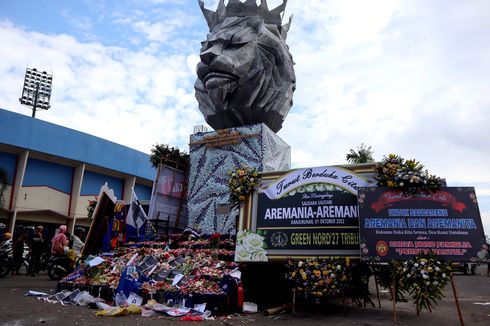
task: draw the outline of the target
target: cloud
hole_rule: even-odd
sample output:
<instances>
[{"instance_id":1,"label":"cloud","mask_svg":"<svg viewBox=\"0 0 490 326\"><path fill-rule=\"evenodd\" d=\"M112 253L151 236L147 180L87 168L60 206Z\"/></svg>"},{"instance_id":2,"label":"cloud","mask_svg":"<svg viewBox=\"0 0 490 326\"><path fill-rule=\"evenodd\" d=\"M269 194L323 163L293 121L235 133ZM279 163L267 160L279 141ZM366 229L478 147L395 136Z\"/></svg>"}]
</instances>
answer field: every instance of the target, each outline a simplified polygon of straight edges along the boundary
<instances>
[{"instance_id":1,"label":"cloud","mask_svg":"<svg viewBox=\"0 0 490 326\"><path fill-rule=\"evenodd\" d=\"M0 36L4 42L4 46L0 53L3 59L0 64L1 83L10 86L0 90L0 102L4 108L28 115L29 109L21 106L17 101L22 86L23 76L26 66L53 71L53 90L50 110L38 113L38 118L92 134L149 153L152 145L156 143L166 143L186 149L186 145L193 126L202 122L193 93L194 72L190 64L195 61L195 56L180 54L161 56L115 47L106 47L98 43L84 43L66 35L47 35L26 31L8 22L1 22L0 27ZM33 61L31 53L37 54Z\"/></svg>"},{"instance_id":2,"label":"cloud","mask_svg":"<svg viewBox=\"0 0 490 326\"><path fill-rule=\"evenodd\" d=\"M488 79L490 72L490 44L487 40L490 29L490 3L486 1L455 2L439 1L326 1L288 1L285 17L295 14L287 40L296 65L297 89L294 95L294 104L279 134L292 148L293 167L345 164L345 153L363 143L372 147L376 159L381 160L384 154L395 153L421 161L430 172L446 178L450 185L475 185L484 215L488 214L490 186L488 163L490 159L490 130ZM52 109L38 114L39 118L84 131L147 152L155 142L168 143L186 150L191 127L204 122L194 97L195 66L198 60L199 41L205 38L207 27L196 3L176 1L178 7L167 10L167 1L156 0L141 7L114 7L112 13L100 12L123 37L119 47L105 45L101 42L83 42L73 35L59 34L50 35L32 32L6 21L0 22L0 36L4 45L0 49L0 105L4 108L29 115L29 110L17 103L26 66L50 71L54 74ZM206 8L215 11L217 0L206 0ZM269 0L270 9L280 4L280 0ZM116 128L108 127L108 122L115 124Z\"/></svg>"}]
</instances>

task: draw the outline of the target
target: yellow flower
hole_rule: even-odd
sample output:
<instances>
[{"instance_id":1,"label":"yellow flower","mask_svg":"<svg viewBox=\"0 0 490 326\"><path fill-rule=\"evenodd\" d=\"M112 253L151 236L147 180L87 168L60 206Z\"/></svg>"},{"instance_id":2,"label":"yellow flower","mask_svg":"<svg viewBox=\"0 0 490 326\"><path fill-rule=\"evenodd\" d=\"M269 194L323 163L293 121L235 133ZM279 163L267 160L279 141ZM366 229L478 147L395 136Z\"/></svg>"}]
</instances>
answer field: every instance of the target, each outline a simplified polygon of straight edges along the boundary
<instances>
[{"instance_id":1,"label":"yellow flower","mask_svg":"<svg viewBox=\"0 0 490 326\"><path fill-rule=\"evenodd\" d=\"M291 275L293 278L296 276L296 272L294 270Z\"/></svg>"}]
</instances>

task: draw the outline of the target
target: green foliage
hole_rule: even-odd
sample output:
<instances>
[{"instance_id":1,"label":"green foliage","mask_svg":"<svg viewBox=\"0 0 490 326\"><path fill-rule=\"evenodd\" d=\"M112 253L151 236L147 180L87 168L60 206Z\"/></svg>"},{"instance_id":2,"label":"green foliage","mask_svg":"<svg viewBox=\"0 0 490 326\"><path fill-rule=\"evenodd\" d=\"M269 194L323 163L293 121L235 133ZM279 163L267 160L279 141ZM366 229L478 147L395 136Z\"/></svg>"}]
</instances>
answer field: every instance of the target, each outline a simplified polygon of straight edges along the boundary
<instances>
[{"instance_id":1,"label":"green foliage","mask_svg":"<svg viewBox=\"0 0 490 326\"><path fill-rule=\"evenodd\" d=\"M7 181L8 183L7 177L7 173L4 169L0 167L0 207L3 207L3 195L7 187Z\"/></svg>"},{"instance_id":2,"label":"green foliage","mask_svg":"<svg viewBox=\"0 0 490 326\"><path fill-rule=\"evenodd\" d=\"M152 146L150 157L150 161L153 167L157 168L160 163L168 165L173 167L182 169L186 170L189 165L190 156L186 152L182 152L177 148L173 147L169 147L169 145L163 144L156 144Z\"/></svg>"},{"instance_id":3,"label":"green foliage","mask_svg":"<svg viewBox=\"0 0 490 326\"><path fill-rule=\"evenodd\" d=\"M349 259L344 257L332 257L322 259L312 258L304 260L289 260L286 266L287 270L286 277L292 288L296 290L298 297L319 302L342 296L346 298L350 298L360 306L368 304L374 305L369 296L368 280L371 274L371 271L368 265L364 263L351 264Z\"/></svg>"},{"instance_id":4,"label":"green foliage","mask_svg":"<svg viewBox=\"0 0 490 326\"><path fill-rule=\"evenodd\" d=\"M444 296L443 291L450 279L451 271L450 264L439 260L433 253L429 253L419 255L407 261L394 260L387 266L380 267L375 270L379 284L392 290L394 282L396 291L396 301L406 301L405 296L409 296L413 301L417 310L417 315L423 308L431 312L437 303Z\"/></svg>"},{"instance_id":5,"label":"green foliage","mask_svg":"<svg viewBox=\"0 0 490 326\"><path fill-rule=\"evenodd\" d=\"M350 153L346 154L346 161L352 164L357 164L374 162L373 153L375 153L371 150L371 146L367 147L364 143L360 143L362 144L357 148L357 152L352 149L350 149Z\"/></svg>"},{"instance_id":6,"label":"green foliage","mask_svg":"<svg viewBox=\"0 0 490 326\"><path fill-rule=\"evenodd\" d=\"M399 156L394 154L390 154L384 157L381 163L377 164L375 168L377 173L376 179L379 187L388 187L402 190L409 193L416 192L421 189L432 190L437 190L442 186L443 180L437 176L429 174L427 170L424 170L424 166L420 162L413 159L406 160Z\"/></svg>"}]
</instances>

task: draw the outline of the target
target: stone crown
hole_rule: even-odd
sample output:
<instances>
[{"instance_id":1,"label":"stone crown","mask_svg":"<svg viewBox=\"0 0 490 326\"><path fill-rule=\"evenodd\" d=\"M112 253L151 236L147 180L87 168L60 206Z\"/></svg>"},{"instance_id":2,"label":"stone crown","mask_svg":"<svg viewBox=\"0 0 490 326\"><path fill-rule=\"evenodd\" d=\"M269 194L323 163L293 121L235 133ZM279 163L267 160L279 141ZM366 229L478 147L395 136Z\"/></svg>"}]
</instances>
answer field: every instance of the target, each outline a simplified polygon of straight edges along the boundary
<instances>
[{"instance_id":1,"label":"stone crown","mask_svg":"<svg viewBox=\"0 0 490 326\"><path fill-rule=\"evenodd\" d=\"M218 24L222 22L227 17L245 16L256 15L262 17L266 24L273 24L281 28L282 18L281 12L283 14L288 0L283 0L283 3L272 10L268 10L267 0L261 0L260 5L257 5L255 0L246 0L244 3L239 0L229 0L228 4L225 7L224 0L220 0L216 11L212 11L205 8L202 0L199 0L199 4L207 22L209 29L211 30Z\"/></svg>"}]
</instances>

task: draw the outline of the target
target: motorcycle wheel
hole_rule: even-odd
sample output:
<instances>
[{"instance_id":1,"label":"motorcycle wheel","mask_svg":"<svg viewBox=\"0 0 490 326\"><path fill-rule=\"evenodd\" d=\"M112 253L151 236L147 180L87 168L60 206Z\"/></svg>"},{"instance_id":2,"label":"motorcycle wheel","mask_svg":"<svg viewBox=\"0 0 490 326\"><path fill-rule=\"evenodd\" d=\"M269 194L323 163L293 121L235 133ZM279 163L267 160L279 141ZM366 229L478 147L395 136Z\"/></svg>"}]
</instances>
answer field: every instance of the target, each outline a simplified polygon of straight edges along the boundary
<instances>
[{"instance_id":1,"label":"motorcycle wheel","mask_svg":"<svg viewBox=\"0 0 490 326\"><path fill-rule=\"evenodd\" d=\"M10 268L9 268L5 265L4 264L0 264L0 278L2 278L9 274L10 270Z\"/></svg>"},{"instance_id":2,"label":"motorcycle wheel","mask_svg":"<svg viewBox=\"0 0 490 326\"><path fill-rule=\"evenodd\" d=\"M48 275L51 280L61 280L65 275L65 273L61 273L60 270L57 265L53 265L55 266L49 266L47 271Z\"/></svg>"}]
</instances>

